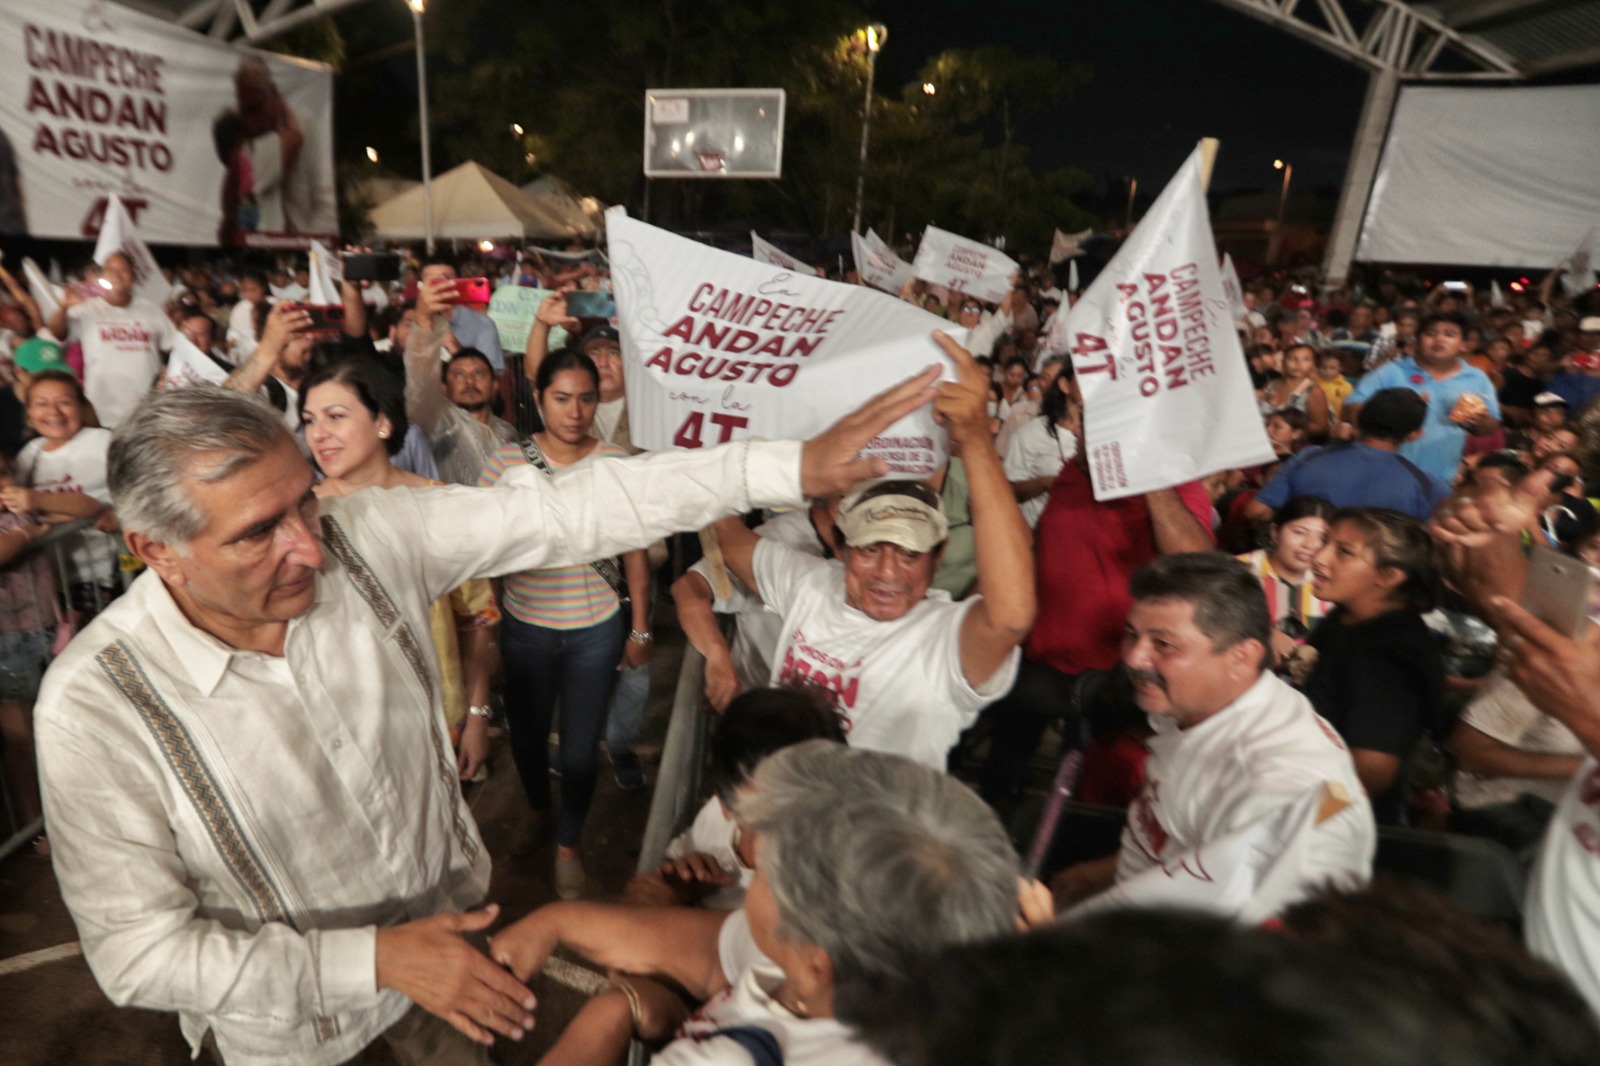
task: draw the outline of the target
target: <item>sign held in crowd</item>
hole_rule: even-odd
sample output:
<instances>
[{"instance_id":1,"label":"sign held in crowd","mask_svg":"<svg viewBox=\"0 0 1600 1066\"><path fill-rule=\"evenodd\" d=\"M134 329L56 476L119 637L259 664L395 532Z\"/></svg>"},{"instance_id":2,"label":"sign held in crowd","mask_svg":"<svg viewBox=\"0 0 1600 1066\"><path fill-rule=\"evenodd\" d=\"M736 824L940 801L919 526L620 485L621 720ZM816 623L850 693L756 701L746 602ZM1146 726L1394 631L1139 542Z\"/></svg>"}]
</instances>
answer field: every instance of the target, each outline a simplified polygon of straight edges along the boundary
<instances>
[{"instance_id":1,"label":"sign held in crowd","mask_svg":"<svg viewBox=\"0 0 1600 1066\"><path fill-rule=\"evenodd\" d=\"M551 290L512 285L503 285L493 291L486 312L497 328L503 351L519 353L524 351L540 305L551 294ZM557 326L552 328L547 341L548 349L553 351L566 345L568 334L565 328Z\"/></svg>"},{"instance_id":2,"label":"sign held in crowd","mask_svg":"<svg viewBox=\"0 0 1600 1066\"><path fill-rule=\"evenodd\" d=\"M1083 254L1083 243L1093 234L1092 227L1076 233L1067 234L1058 229L1054 230L1048 262L1050 266L1054 266L1060 262L1071 259Z\"/></svg>"},{"instance_id":3,"label":"sign held in crowd","mask_svg":"<svg viewBox=\"0 0 1600 1066\"><path fill-rule=\"evenodd\" d=\"M851 243L858 275L863 283L892 294L898 295L913 275L911 265L900 258L870 227L864 236L851 232Z\"/></svg>"},{"instance_id":4,"label":"sign held in crowd","mask_svg":"<svg viewBox=\"0 0 1600 1066\"><path fill-rule=\"evenodd\" d=\"M630 218L614 208L607 216L609 250L616 293L633 443L647 449L694 448L747 438L803 439L827 427L867 396L898 383L944 357L931 333L949 323L919 308L868 289L790 272L694 242ZM925 477L945 462L948 439L926 406L893 425L864 451L884 459L896 475Z\"/></svg>"},{"instance_id":5,"label":"sign held in crowd","mask_svg":"<svg viewBox=\"0 0 1600 1066\"><path fill-rule=\"evenodd\" d=\"M229 373L179 332L175 336L174 345L169 355L165 371L161 380L161 387L167 389L185 387L198 384L222 385Z\"/></svg>"},{"instance_id":6,"label":"sign held in crowd","mask_svg":"<svg viewBox=\"0 0 1600 1066\"><path fill-rule=\"evenodd\" d=\"M750 235L752 243L752 257L755 261L798 273L816 275L816 270L760 237L752 230Z\"/></svg>"},{"instance_id":7,"label":"sign held in crowd","mask_svg":"<svg viewBox=\"0 0 1600 1066\"><path fill-rule=\"evenodd\" d=\"M1202 153L1198 148L1174 177L1145 218L1071 311L1057 316L1047 350L1058 347L1070 355L1085 406L1085 446L1097 500L1112 500L1166 488L1224 469L1268 463L1274 457L1259 414L1220 272L1201 181Z\"/></svg>"},{"instance_id":8,"label":"sign held in crowd","mask_svg":"<svg viewBox=\"0 0 1600 1066\"><path fill-rule=\"evenodd\" d=\"M135 277L134 293L160 306L164 306L171 294L171 287L162 274L157 261L135 226L120 197L112 195L109 199L93 256L95 262L103 266L109 256L119 252L127 256Z\"/></svg>"},{"instance_id":9,"label":"sign held in crowd","mask_svg":"<svg viewBox=\"0 0 1600 1066\"><path fill-rule=\"evenodd\" d=\"M1016 262L997 249L932 226L927 226L912 265L916 278L957 291L977 296L990 303L999 303L1008 295L1019 269Z\"/></svg>"}]
</instances>

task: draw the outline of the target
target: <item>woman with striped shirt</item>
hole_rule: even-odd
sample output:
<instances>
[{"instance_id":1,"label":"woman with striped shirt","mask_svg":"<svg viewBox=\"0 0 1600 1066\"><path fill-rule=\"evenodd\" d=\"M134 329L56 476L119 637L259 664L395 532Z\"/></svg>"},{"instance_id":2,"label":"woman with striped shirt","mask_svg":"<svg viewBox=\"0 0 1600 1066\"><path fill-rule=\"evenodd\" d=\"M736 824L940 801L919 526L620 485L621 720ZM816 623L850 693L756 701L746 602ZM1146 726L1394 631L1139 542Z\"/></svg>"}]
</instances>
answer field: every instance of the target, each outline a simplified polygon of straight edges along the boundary
<instances>
[{"instance_id":1,"label":"woman with striped shirt","mask_svg":"<svg viewBox=\"0 0 1600 1066\"><path fill-rule=\"evenodd\" d=\"M513 840L512 854L525 855L533 851L550 816L548 735L557 701L561 707L561 810L556 826L556 888L564 900L582 895L586 879L578 847L597 777L598 752L617 669L643 666L650 654L648 561L643 549L594 564L515 573L503 579L501 643L507 683L506 706L512 751L534 817ZM599 397L598 371L589 356L564 348L542 359L533 386L545 429L522 444L503 445L489 459L479 483L493 486L511 466L531 463L553 476L596 457L626 457L627 451L590 435Z\"/></svg>"}]
</instances>

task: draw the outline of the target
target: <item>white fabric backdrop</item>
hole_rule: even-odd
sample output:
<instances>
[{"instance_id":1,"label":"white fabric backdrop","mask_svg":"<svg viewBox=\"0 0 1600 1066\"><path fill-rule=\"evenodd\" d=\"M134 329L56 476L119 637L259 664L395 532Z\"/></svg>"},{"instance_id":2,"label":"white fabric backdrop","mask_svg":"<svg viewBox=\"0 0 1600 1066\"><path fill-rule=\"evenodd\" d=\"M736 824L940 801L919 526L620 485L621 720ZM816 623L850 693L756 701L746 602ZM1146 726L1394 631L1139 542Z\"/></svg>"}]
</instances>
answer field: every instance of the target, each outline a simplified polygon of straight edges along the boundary
<instances>
[{"instance_id":1,"label":"white fabric backdrop","mask_svg":"<svg viewBox=\"0 0 1600 1066\"><path fill-rule=\"evenodd\" d=\"M1356 251L1357 260L1546 269L1571 256L1585 235L1600 222L1600 85L1526 88L1461 88L1407 87L1400 93Z\"/></svg>"}]
</instances>

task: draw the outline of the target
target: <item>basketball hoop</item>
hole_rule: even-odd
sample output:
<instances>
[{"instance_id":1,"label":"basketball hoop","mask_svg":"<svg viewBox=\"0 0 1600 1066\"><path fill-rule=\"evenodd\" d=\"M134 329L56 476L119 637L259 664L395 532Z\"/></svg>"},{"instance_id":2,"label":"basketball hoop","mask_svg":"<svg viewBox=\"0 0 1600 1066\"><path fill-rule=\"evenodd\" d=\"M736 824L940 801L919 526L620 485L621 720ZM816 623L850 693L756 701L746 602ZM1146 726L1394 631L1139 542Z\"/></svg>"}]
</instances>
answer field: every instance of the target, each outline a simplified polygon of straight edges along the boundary
<instances>
[{"instance_id":1,"label":"basketball hoop","mask_svg":"<svg viewBox=\"0 0 1600 1066\"><path fill-rule=\"evenodd\" d=\"M701 171L707 173L721 173L727 170L726 152L719 150L710 149L706 150L696 150L696 156L700 164Z\"/></svg>"}]
</instances>

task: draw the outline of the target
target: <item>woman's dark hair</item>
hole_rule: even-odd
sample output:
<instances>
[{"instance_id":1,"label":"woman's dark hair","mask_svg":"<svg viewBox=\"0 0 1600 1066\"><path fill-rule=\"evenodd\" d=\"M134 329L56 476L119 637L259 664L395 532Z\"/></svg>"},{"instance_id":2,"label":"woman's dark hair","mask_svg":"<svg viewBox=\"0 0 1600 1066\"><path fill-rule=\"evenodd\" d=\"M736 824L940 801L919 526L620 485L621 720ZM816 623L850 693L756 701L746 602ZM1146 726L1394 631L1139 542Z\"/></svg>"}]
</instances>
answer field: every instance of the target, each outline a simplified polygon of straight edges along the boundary
<instances>
[{"instance_id":1,"label":"woman's dark hair","mask_svg":"<svg viewBox=\"0 0 1600 1066\"><path fill-rule=\"evenodd\" d=\"M386 417L391 425L391 432L384 442L387 454L392 457L400 451L409 428L405 408L403 387L389 370L370 356L348 356L324 365L310 374L299 390L299 412L303 421L306 402L313 389L324 384L343 384L351 389L374 418Z\"/></svg>"},{"instance_id":2,"label":"woman's dark hair","mask_svg":"<svg viewBox=\"0 0 1600 1066\"><path fill-rule=\"evenodd\" d=\"M1308 517L1318 517L1328 521L1338 510L1329 502L1323 498L1311 496L1299 496L1288 500L1274 512L1269 524L1275 528L1280 528L1296 520Z\"/></svg>"},{"instance_id":3,"label":"woman's dark hair","mask_svg":"<svg viewBox=\"0 0 1600 1066\"><path fill-rule=\"evenodd\" d=\"M734 698L718 718L709 743L709 765L707 779L713 793L732 808L736 789L745 783L761 761L774 752L808 740L821 739L844 743L845 737L842 718L828 692L817 685L805 681L747 691Z\"/></svg>"},{"instance_id":4,"label":"woman's dark hair","mask_svg":"<svg viewBox=\"0 0 1600 1066\"><path fill-rule=\"evenodd\" d=\"M1309 419L1307 413L1295 407L1276 408L1264 417L1263 422L1271 418L1277 417L1284 421L1290 429L1303 435L1308 431Z\"/></svg>"},{"instance_id":5,"label":"woman's dark hair","mask_svg":"<svg viewBox=\"0 0 1600 1066\"><path fill-rule=\"evenodd\" d=\"M1062 386L1062 382L1071 381L1073 377L1070 367L1064 366L1059 375L1043 392L1040 402L1040 417L1044 418L1047 431L1052 438L1058 438L1058 424L1066 415L1070 402L1070 396Z\"/></svg>"},{"instance_id":6,"label":"woman's dark hair","mask_svg":"<svg viewBox=\"0 0 1600 1066\"><path fill-rule=\"evenodd\" d=\"M52 382L64 384L71 388L81 408L86 404L86 397L83 386L77 377L68 371L51 369L35 372L29 381L27 395L31 397L32 388L41 383Z\"/></svg>"},{"instance_id":7,"label":"woman's dark hair","mask_svg":"<svg viewBox=\"0 0 1600 1066\"><path fill-rule=\"evenodd\" d=\"M596 389L600 388L598 370L591 358L577 349L565 347L548 353L539 365L533 385L535 392L542 396L543 392L548 388L556 374L564 370L577 369L587 373L594 382Z\"/></svg>"},{"instance_id":8,"label":"woman's dark hair","mask_svg":"<svg viewBox=\"0 0 1600 1066\"><path fill-rule=\"evenodd\" d=\"M1373 552L1375 567L1380 570L1397 568L1403 575L1403 580L1392 592L1403 608L1420 614L1432 610L1440 599L1441 585L1433 541L1424 524L1417 519L1393 510L1381 508L1347 508L1336 512L1329 521L1331 526L1347 522L1359 529Z\"/></svg>"}]
</instances>

